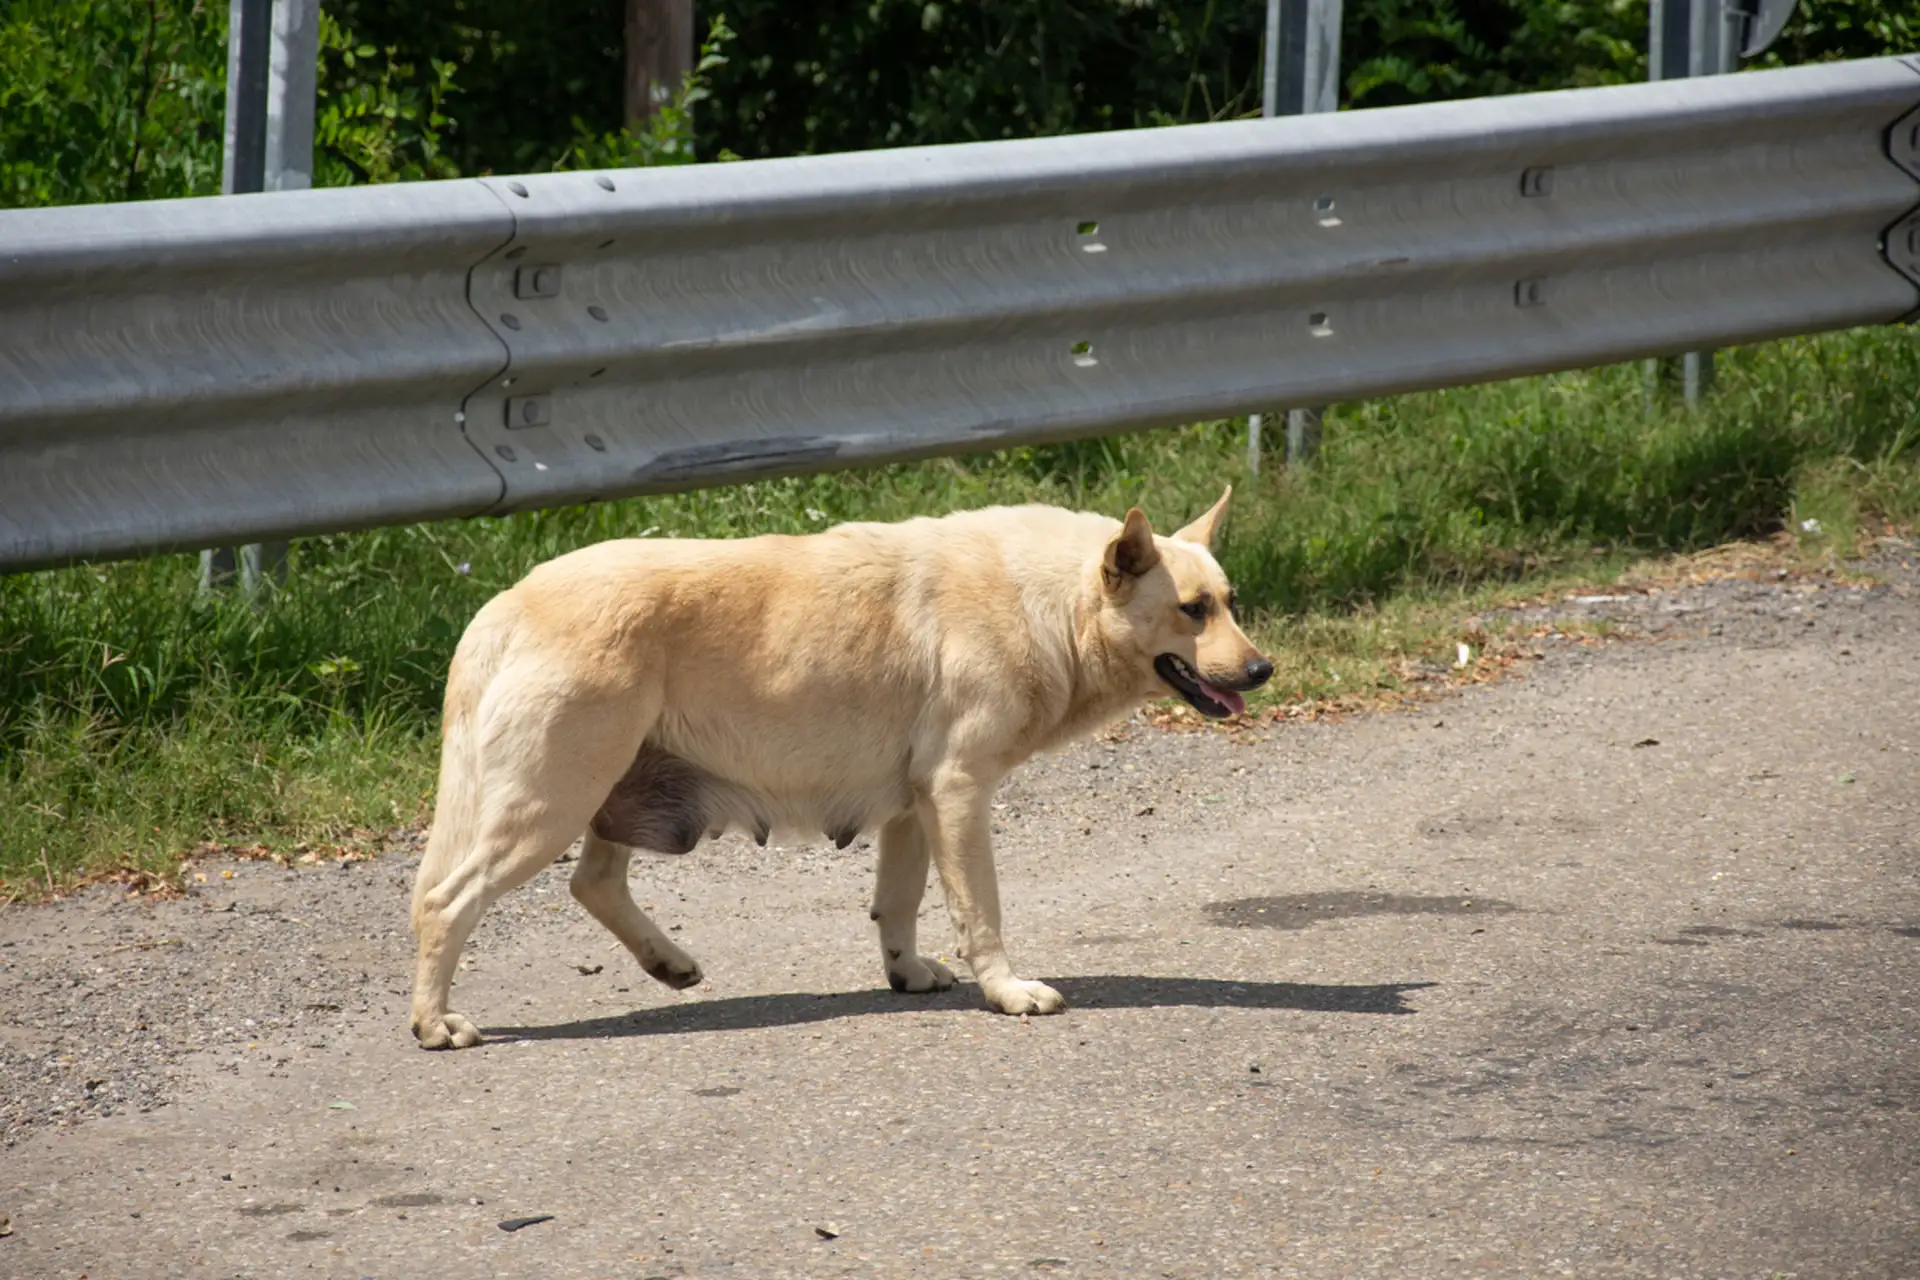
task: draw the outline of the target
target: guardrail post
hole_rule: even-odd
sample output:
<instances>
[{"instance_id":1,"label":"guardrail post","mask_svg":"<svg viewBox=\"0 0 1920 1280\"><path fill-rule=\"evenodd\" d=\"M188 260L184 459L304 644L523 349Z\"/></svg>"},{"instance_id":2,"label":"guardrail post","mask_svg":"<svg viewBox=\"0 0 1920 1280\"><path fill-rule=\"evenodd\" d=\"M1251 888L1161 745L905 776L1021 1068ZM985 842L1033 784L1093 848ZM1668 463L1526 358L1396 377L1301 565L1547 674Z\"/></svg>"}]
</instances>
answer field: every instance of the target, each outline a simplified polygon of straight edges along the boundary
<instances>
[{"instance_id":1,"label":"guardrail post","mask_svg":"<svg viewBox=\"0 0 1920 1280\"><path fill-rule=\"evenodd\" d=\"M319 40L319 0L230 0L229 47L222 194L238 194L309 189L312 183ZM267 578L284 581L288 544L284 541L241 546L237 565L243 593L253 597ZM201 552L201 585L204 590L228 584L235 576L236 558L232 548L220 548Z\"/></svg>"},{"instance_id":2,"label":"guardrail post","mask_svg":"<svg viewBox=\"0 0 1920 1280\"><path fill-rule=\"evenodd\" d=\"M1338 106L1340 31L1343 0L1268 0L1263 72L1262 117L1336 111ZM1286 462L1296 466L1311 457L1320 443L1322 409L1290 409L1287 415ZM1249 473L1259 475L1263 414L1253 413L1248 416L1247 455Z\"/></svg>"},{"instance_id":3,"label":"guardrail post","mask_svg":"<svg viewBox=\"0 0 1920 1280\"><path fill-rule=\"evenodd\" d=\"M1740 56L1752 57L1763 51L1780 32L1796 7L1797 0L1650 0L1648 75L1650 81L1723 74L1736 70ZM1710 350L1685 353L1680 359L1684 404L1693 409L1714 383L1714 353ZM1645 366L1647 404L1650 412L1662 371L1659 360L1648 360Z\"/></svg>"}]
</instances>

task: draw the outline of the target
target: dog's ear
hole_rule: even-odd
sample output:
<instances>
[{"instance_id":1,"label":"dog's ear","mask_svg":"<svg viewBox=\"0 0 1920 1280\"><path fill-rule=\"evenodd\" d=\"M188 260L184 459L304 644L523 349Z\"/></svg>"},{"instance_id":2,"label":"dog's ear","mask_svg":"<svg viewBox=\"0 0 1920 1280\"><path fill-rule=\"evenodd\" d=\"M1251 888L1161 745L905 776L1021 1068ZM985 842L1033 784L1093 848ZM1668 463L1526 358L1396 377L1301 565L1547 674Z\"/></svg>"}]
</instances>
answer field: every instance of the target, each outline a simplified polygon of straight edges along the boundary
<instances>
[{"instance_id":1,"label":"dog's ear","mask_svg":"<svg viewBox=\"0 0 1920 1280\"><path fill-rule=\"evenodd\" d=\"M1148 519L1137 507L1128 511L1121 531L1106 546L1103 564L1103 577L1110 588L1117 589L1150 570L1159 563L1160 557Z\"/></svg>"},{"instance_id":2,"label":"dog's ear","mask_svg":"<svg viewBox=\"0 0 1920 1280\"><path fill-rule=\"evenodd\" d=\"M1175 539L1197 543L1211 548L1225 514L1233 488L1228 485L1219 500L1203 515L1171 535Z\"/></svg>"}]
</instances>

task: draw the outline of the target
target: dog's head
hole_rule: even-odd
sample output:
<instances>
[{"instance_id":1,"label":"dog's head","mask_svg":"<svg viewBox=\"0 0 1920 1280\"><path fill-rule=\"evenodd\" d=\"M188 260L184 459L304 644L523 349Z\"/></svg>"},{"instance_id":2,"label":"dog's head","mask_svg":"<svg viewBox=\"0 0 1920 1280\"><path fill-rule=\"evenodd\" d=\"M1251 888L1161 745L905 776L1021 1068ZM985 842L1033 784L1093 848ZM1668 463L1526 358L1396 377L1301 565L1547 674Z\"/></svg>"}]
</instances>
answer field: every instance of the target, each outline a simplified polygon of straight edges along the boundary
<instances>
[{"instance_id":1,"label":"dog's head","mask_svg":"<svg viewBox=\"0 0 1920 1280\"><path fill-rule=\"evenodd\" d=\"M1272 675L1274 665L1254 648L1232 617L1236 596L1210 550L1232 493L1230 487L1209 511L1169 537L1156 537L1142 511L1130 509L1120 532L1106 545L1101 570L1111 640L1137 656L1142 676L1142 697L1171 689L1207 718L1222 718L1245 711L1243 692L1264 684Z\"/></svg>"}]
</instances>

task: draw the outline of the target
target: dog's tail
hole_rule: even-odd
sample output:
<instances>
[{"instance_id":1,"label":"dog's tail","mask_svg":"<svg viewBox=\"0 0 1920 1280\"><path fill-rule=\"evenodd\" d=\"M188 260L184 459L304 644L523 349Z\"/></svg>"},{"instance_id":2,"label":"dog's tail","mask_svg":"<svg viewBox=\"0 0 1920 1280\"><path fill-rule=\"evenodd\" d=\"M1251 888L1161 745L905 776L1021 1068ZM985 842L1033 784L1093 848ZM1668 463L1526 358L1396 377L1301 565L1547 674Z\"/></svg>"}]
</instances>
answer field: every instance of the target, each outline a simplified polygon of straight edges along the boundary
<instances>
[{"instance_id":1,"label":"dog's tail","mask_svg":"<svg viewBox=\"0 0 1920 1280\"><path fill-rule=\"evenodd\" d=\"M463 635L450 666L443 706L441 761L434 811L427 843L417 874L412 897L412 917L417 934L424 896L446 879L472 850L478 835L481 794L480 726L479 713L482 699L500 666L506 647L508 629L496 608L483 608Z\"/></svg>"}]
</instances>

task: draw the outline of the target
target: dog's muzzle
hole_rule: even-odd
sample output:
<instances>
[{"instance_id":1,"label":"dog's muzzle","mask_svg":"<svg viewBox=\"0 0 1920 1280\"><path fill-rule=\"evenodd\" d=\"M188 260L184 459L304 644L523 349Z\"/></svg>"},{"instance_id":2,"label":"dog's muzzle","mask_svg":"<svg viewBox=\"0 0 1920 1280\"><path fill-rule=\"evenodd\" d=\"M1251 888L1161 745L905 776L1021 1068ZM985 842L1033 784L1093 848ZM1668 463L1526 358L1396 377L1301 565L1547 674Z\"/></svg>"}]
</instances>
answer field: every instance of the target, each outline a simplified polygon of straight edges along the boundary
<instances>
[{"instance_id":1,"label":"dog's muzzle","mask_svg":"<svg viewBox=\"0 0 1920 1280\"><path fill-rule=\"evenodd\" d=\"M1208 680L1177 654L1163 653L1154 659L1154 669L1161 679L1203 716L1219 720L1245 712L1246 706L1242 691L1257 688L1272 677L1273 664L1264 657L1248 660L1242 676L1231 681Z\"/></svg>"}]
</instances>

